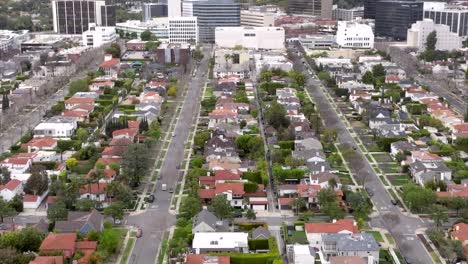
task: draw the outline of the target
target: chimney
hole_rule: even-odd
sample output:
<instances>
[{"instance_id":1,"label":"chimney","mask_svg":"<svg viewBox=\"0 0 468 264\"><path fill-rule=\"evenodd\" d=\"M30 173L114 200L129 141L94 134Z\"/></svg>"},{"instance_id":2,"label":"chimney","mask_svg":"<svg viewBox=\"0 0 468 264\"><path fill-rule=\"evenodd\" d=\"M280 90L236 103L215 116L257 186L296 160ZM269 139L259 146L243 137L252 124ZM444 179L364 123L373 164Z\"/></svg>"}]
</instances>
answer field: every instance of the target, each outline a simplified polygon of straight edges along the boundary
<instances>
[{"instance_id":1,"label":"chimney","mask_svg":"<svg viewBox=\"0 0 468 264\"><path fill-rule=\"evenodd\" d=\"M325 166L322 165L321 168L321 172L325 172Z\"/></svg>"},{"instance_id":2,"label":"chimney","mask_svg":"<svg viewBox=\"0 0 468 264\"><path fill-rule=\"evenodd\" d=\"M334 220L333 218L332 223L336 223L337 222L335 218Z\"/></svg>"},{"instance_id":3,"label":"chimney","mask_svg":"<svg viewBox=\"0 0 468 264\"><path fill-rule=\"evenodd\" d=\"M112 55L110 54L106 54L104 57L104 61L110 61L112 59Z\"/></svg>"},{"instance_id":4,"label":"chimney","mask_svg":"<svg viewBox=\"0 0 468 264\"><path fill-rule=\"evenodd\" d=\"M464 187L466 188L467 187L467 183L464 183L463 186Z\"/></svg>"}]
</instances>

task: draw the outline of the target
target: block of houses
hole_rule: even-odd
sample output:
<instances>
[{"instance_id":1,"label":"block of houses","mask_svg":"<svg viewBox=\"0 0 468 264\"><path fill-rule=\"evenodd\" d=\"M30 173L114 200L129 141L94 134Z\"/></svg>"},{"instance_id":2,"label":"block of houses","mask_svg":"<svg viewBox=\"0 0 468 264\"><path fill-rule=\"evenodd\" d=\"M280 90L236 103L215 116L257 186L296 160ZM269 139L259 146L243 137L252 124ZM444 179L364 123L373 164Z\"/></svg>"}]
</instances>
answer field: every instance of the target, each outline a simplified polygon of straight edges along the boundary
<instances>
[{"instance_id":1,"label":"block of houses","mask_svg":"<svg viewBox=\"0 0 468 264\"><path fill-rule=\"evenodd\" d=\"M69 138L69 137L73 136L74 132L77 128L77 119L73 117L55 116L45 121L40 123L35 127L33 131L34 137L65 137Z\"/></svg>"},{"instance_id":2,"label":"block of houses","mask_svg":"<svg viewBox=\"0 0 468 264\"><path fill-rule=\"evenodd\" d=\"M209 211L205 209L201 211L194 217L193 222L192 233L205 232L225 232L229 230L228 222L224 220L221 220L214 215L214 214Z\"/></svg>"},{"instance_id":3,"label":"block of houses","mask_svg":"<svg viewBox=\"0 0 468 264\"><path fill-rule=\"evenodd\" d=\"M238 232L199 232L194 234L192 246L196 254L206 253L213 252L233 252L248 253L248 233Z\"/></svg>"},{"instance_id":4,"label":"block of houses","mask_svg":"<svg viewBox=\"0 0 468 264\"><path fill-rule=\"evenodd\" d=\"M79 232L86 237L87 233L92 230L98 232L102 232L103 228L104 218L101 213L94 209L90 212L72 211L68 212L67 221L56 221L55 227L55 231L62 233L74 233Z\"/></svg>"},{"instance_id":5,"label":"block of houses","mask_svg":"<svg viewBox=\"0 0 468 264\"><path fill-rule=\"evenodd\" d=\"M33 138L28 142L21 145L21 148L26 150L29 152L31 152L39 150L54 150L57 146L57 139L50 137L42 137L40 138Z\"/></svg>"},{"instance_id":6,"label":"block of houses","mask_svg":"<svg viewBox=\"0 0 468 264\"><path fill-rule=\"evenodd\" d=\"M410 164L409 167L410 173L415 181L417 183L423 186L430 181L437 181L450 182L452 178L452 170L446 166L443 162L422 162L418 160Z\"/></svg>"},{"instance_id":7,"label":"block of houses","mask_svg":"<svg viewBox=\"0 0 468 264\"><path fill-rule=\"evenodd\" d=\"M331 256L357 256L365 258L367 261L367 263L374 264L379 264L379 253L380 247L372 234L361 232L363 233L348 234L342 233L324 234L322 237L322 241L321 250L324 256L328 261Z\"/></svg>"},{"instance_id":8,"label":"block of houses","mask_svg":"<svg viewBox=\"0 0 468 264\"><path fill-rule=\"evenodd\" d=\"M105 75L106 76L115 78L119 76L118 75L120 71L120 59L116 58L112 58L112 55L108 54L106 54L104 58L104 60L99 66L100 69L102 69Z\"/></svg>"},{"instance_id":9,"label":"block of houses","mask_svg":"<svg viewBox=\"0 0 468 264\"><path fill-rule=\"evenodd\" d=\"M338 220L334 220L330 223L306 223L304 226L309 244L314 247L320 248L322 244L322 236L328 234L355 234L359 232L359 229L355 221L350 219L342 219Z\"/></svg>"},{"instance_id":10,"label":"block of houses","mask_svg":"<svg viewBox=\"0 0 468 264\"><path fill-rule=\"evenodd\" d=\"M10 201L17 195L21 195L23 191L23 186L22 182L16 179L11 179L9 182L4 185L0 185L0 196L6 201Z\"/></svg>"}]
</instances>

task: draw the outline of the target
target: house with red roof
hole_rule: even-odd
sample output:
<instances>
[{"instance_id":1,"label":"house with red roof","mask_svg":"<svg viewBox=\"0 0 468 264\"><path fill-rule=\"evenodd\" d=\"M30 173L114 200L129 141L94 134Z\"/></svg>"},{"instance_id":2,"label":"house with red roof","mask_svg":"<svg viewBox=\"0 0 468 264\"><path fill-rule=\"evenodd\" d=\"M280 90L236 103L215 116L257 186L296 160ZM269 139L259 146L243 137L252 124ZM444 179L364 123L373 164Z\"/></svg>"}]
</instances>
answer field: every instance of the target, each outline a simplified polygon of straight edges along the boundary
<instances>
[{"instance_id":1,"label":"house with red roof","mask_svg":"<svg viewBox=\"0 0 468 264\"><path fill-rule=\"evenodd\" d=\"M88 97L72 97L64 101L66 111L67 110L72 110L72 109L81 105L94 105L95 101L94 102L94 98Z\"/></svg>"},{"instance_id":2,"label":"house with red roof","mask_svg":"<svg viewBox=\"0 0 468 264\"><path fill-rule=\"evenodd\" d=\"M351 219L342 219L338 220L333 220L332 223L306 223L304 226L309 244L314 247L320 248L322 244L322 235L327 234L354 234L359 233L359 229L355 221Z\"/></svg>"},{"instance_id":3,"label":"house with red roof","mask_svg":"<svg viewBox=\"0 0 468 264\"><path fill-rule=\"evenodd\" d=\"M106 192L107 183L89 183L91 184L86 184L82 186L79 192L80 192L80 198L84 199L84 198L93 200L98 202L102 202L104 207L107 205L103 203L108 202Z\"/></svg>"},{"instance_id":4,"label":"house with red roof","mask_svg":"<svg viewBox=\"0 0 468 264\"><path fill-rule=\"evenodd\" d=\"M16 195L20 195L23 191L23 186L22 182L16 179L11 179L8 183L4 185L0 185L0 195L5 201L9 201L13 199Z\"/></svg>"},{"instance_id":5,"label":"house with red roof","mask_svg":"<svg viewBox=\"0 0 468 264\"><path fill-rule=\"evenodd\" d=\"M48 193L48 191L46 191L46 192L40 195L35 195L27 194L23 196L23 208L26 209L35 209L39 208L40 205L47 195Z\"/></svg>"},{"instance_id":6,"label":"house with red roof","mask_svg":"<svg viewBox=\"0 0 468 264\"><path fill-rule=\"evenodd\" d=\"M117 78L120 71L120 59L116 58L113 58L112 55L108 54L106 54L104 58L104 60L99 66L100 70L101 68L105 74L105 76L110 77Z\"/></svg>"},{"instance_id":7,"label":"house with red roof","mask_svg":"<svg viewBox=\"0 0 468 264\"><path fill-rule=\"evenodd\" d=\"M51 254L56 254L57 252L61 252L64 258L68 259L72 258L76 251L76 247L77 233L64 233L60 234L50 233L42 242L39 248L39 252L44 255Z\"/></svg>"},{"instance_id":8,"label":"house with red roof","mask_svg":"<svg viewBox=\"0 0 468 264\"><path fill-rule=\"evenodd\" d=\"M28 142L24 144L21 145L21 149L26 149L29 153L34 151L41 150L52 150L56 148L58 140L54 138L50 137L41 137L37 138L33 138Z\"/></svg>"},{"instance_id":9,"label":"house with red roof","mask_svg":"<svg viewBox=\"0 0 468 264\"><path fill-rule=\"evenodd\" d=\"M216 109L209 113L209 121L208 128L212 128L216 126L218 124L237 124L238 122L238 113L235 111L227 109Z\"/></svg>"},{"instance_id":10,"label":"house with red roof","mask_svg":"<svg viewBox=\"0 0 468 264\"><path fill-rule=\"evenodd\" d=\"M0 163L0 167L5 167L13 174L21 174L25 173L31 168L33 159L24 155L17 154L6 159L1 162Z\"/></svg>"},{"instance_id":11,"label":"house with red roof","mask_svg":"<svg viewBox=\"0 0 468 264\"><path fill-rule=\"evenodd\" d=\"M467 138L468 136L468 123L461 123L463 124L458 124L453 126L452 133L452 140L456 140L458 138Z\"/></svg>"},{"instance_id":12,"label":"house with red roof","mask_svg":"<svg viewBox=\"0 0 468 264\"><path fill-rule=\"evenodd\" d=\"M408 165L418 161L425 163L432 162L442 162L444 161L443 158L436 154L431 153L427 151L422 151L416 150L418 151L411 151L411 156L408 156L407 160L404 162Z\"/></svg>"},{"instance_id":13,"label":"house with red roof","mask_svg":"<svg viewBox=\"0 0 468 264\"><path fill-rule=\"evenodd\" d=\"M126 129L121 129L113 131L112 136L114 138L118 139L123 138L127 138L133 141L135 141L135 139L138 134L138 130L134 128L124 128Z\"/></svg>"},{"instance_id":14,"label":"house with red roof","mask_svg":"<svg viewBox=\"0 0 468 264\"><path fill-rule=\"evenodd\" d=\"M81 241L77 241L75 245L76 251L80 252L84 255L83 256L77 260L76 264L86 264L90 263L90 259L91 255L97 251L97 241L90 241L85 240Z\"/></svg>"},{"instance_id":15,"label":"house with red roof","mask_svg":"<svg viewBox=\"0 0 468 264\"><path fill-rule=\"evenodd\" d=\"M63 264L64 262L63 256L36 256L34 259L29 262L29 264Z\"/></svg>"},{"instance_id":16,"label":"house with red roof","mask_svg":"<svg viewBox=\"0 0 468 264\"><path fill-rule=\"evenodd\" d=\"M228 183L215 183L214 189L200 189L198 192L200 198L207 204L211 203L212 199L218 195L222 194L226 196L227 200L230 202L231 206L237 208L241 208L244 202L243 200L245 192L244 189L244 183L240 182L230 182Z\"/></svg>"},{"instance_id":17,"label":"house with red roof","mask_svg":"<svg viewBox=\"0 0 468 264\"><path fill-rule=\"evenodd\" d=\"M452 230L450 234L451 239L460 241L462 243L465 255L468 255L468 224L464 223L459 223L454 225L453 224Z\"/></svg>"},{"instance_id":18,"label":"house with red roof","mask_svg":"<svg viewBox=\"0 0 468 264\"><path fill-rule=\"evenodd\" d=\"M468 184L448 184L447 186L447 190L442 192L436 192L436 195L440 198L449 198L458 197L467 199L468 197Z\"/></svg>"},{"instance_id":19,"label":"house with red roof","mask_svg":"<svg viewBox=\"0 0 468 264\"><path fill-rule=\"evenodd\" d=\"M127 149L127 146L107 146L109 147L105 147L101 154L102 158L121 158L123 154Z\"/></svg>"},{"instance_id":20,"label":"house with red roof","mask_svg":"<svg viewBox=\"0 0 468 264\"><path fill-rule=\"evenodd\" d=\"M387 75L386 75L385 79L385 83L399 83L401 79L397 75L391 74Z\"/></svg>"},{"instance_id":21,"label":"house with red roof","mask_svg":"<svg viewBox=\"0 0 468 264\"><path fill-rule=\"evenodd\" d=\"M83 122L87 121L89 117L89 113L88 111L78 110L66 110L62 112L62 116L69 117L74 117L79 122Z\"/></svg>"},{"instance_id":22,"label":"house with red roof","mask_svg":"<svg viewBox=\"0 0 468 264\"><path fill-rule=\"evenodd\" d=\"M102 176L99 180L99 183L109 183L113 181L117 175L116 171L112 170L114 169L107 168L102 170ZM92 179L97 177L96 174L97 169L91 169L88 173L86 177L88 179Z\"/></svg>"}]
</instances>

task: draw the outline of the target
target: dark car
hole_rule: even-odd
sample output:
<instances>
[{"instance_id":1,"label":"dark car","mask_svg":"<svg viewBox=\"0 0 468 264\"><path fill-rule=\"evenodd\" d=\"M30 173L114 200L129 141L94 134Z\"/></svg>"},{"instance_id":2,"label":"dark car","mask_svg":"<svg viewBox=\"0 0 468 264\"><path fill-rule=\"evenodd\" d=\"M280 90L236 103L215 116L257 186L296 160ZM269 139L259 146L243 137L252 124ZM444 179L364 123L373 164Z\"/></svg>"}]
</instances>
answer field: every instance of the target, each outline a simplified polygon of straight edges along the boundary
<instances>
[{"instance_id":1,"label":"dark car","mask_svg":"<svg viewBox=\"0 0 468 264\"><path fill-rule=\"evenodd\" d=\"M174 192L173 188L170 188L169 191L169 193L173 193Z\"/></svg>"},{"instance_id":2,"label":"dark car","mask_svg":"<svg viewBox=\"0 0 468 264\"><path fill-rule=\"evenodd\" d=\"M232 212L233 217L236 218L241 218L242 216L242 212L238 211L233 211L235 212Z\"/></svg>"},{"instance_id":3,"label":"dark car","mask_svg":"<svg viewBox=\"0 0 468 264\"><path fill-rule=\"evenodd\" d=\"M392 199L391 198L391 202L393 205L397 205L398 203L396 200Z\"/></svg>"},{"instance_id":4,"label":"dark car","mask_svg":"<svg viewBox=\"0 0 468 264\"><path fill-rule=\"evenodd\" d=\"M155 197L152 193L151 195L149 195L147 200L149 203L153 203L155 201Z\"/></svg>"},{"instance_id":5,"label":"dark car","mask_svg":"<svg viewBox=\"0 0 468 264\"><path fill-rule=\"evenodd\" d=\"M142 237L143 233L142 229L140 228L138 228L136 233L136 237L138 238Z\"/></svg>"}]
</instances>

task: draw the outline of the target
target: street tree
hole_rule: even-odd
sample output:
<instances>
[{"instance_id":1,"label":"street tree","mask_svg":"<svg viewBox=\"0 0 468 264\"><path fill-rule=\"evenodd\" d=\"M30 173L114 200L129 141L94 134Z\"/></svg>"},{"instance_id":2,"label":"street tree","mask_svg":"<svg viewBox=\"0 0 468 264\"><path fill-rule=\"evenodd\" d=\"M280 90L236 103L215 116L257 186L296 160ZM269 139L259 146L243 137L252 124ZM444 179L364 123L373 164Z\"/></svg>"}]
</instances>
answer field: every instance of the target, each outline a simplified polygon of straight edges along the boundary
<instances>
[{"instance_id":1,"label":"street tree","mask_svg":"<svg viewBox=\"0 0 468 264\"><path fill-rule=\"evenodd\" d=\"M220 219L228 219L232 218L232 208L230 204L225 195L218 195L213 199L212 203L211 208L214 214Z\"/></svg>"},{"instance_id":2,"label":"street tree","mask_svg":"<svg viewBox=\"0 0 468 264\"><path fill-rule=\"evenodd\" d=\"M10 181L11 179L11 172L5 167L0 167L0 171L1 183L4 185Z\"/></svg>"},{"instance_id":3,"label":"street tree","mask_svg":"<svg viewBox=\"0 0 468 264\"><path fill-rule=\"evenodd\" d=\"M48 183L49 181L47 173L44 167L40 166L33 166L32 170L31 171L31 175L26 182L24 189L24 190L27 194L38 195L42 195L48 188Z\"/></svg>"},{"instance_id":4,"label":"street tree","mask_svg":"<svg viewBox=\"0 0 468 264\"><path fill-rule=\"evenodd\" d=\"M285 108L280 104L276 102L274 102L270 104L270 105L265 111L265 118L268 124L275 128L275 129L286 128L288 127L290 122L288 118L286 116L287 113Z\"/></svg>"},{"instance_id":5,"label":"street tree","mask_svg":"<svg viewBox=\"0 0 468 264\"><path fill-rule=\"evenodd\" d=\"M199 213L202 209L201 200L197 197L187 197L182 200L182 203L179 209L179 216L184 218L186 219L190 219L192 218Z\"/></svg>"},{"instance_id":6,"label":"street tree","mask_svg":"<svg viewBox=\"0 0 468 264\"><path fill-rule=\"evenodd\" d=\"M421 212L425 210L429 206L435 203L436 199L436 196L433 190L421 187L411 183L403 185L403 192L402 197L410 209L417 212Z\"/></svg>"},{"instance_id":7,"label":"street tree","mask_svg":"<svg viewBox=\"0 0 468 264\"><path fill-rule=\"evenodd\" d=\"M158 41L148 41L145 45L145 50L151 52L155 52L160 45L161 43Z\"/></svg>"},{"instance_id":8,"label":"street tree","mask_svg":"<svg viewBox=\"0 0 468 264\"><path fill-rule=\"evenodd\" d=\"M294 211L296 216L297 214L298 216L299 212L300 212L306 208L307 208L306 205L305 201L300 197L297 197L293 199L291 203L291 207Z\"/></svg>"},{"instance_id":9,"label":"street tree","mask_svg":"<svg viewBox=\"0 0 468 264\"><path fill-rule=\"evenodd\" d=\"M58 220L66 220L68 215L68 209L67 209L64 201L60 199L58 199L53 203L48 206L47 213L47 217L50 221L54 222Z\"/></svg>"},{"instance_id":10,"label":"street tree","mask_svg":"<svg viewBox=\"0 0 468 264\"><path fill-rule=\"evenodd\" d=\"M5 217L8 217L16 215L16 211L1 197L0 198L0 223L3 223Z\"/></svg>"},{"instance_id":11,"label":"street tree","mask_svg":"<svg viewBox=\"0 0 468 264\"><path fill-rule=\"evenodd\" d=\"M209 140L211 136L211 132L209 131L201 131L197 133L194 138L194 144L196 147L203 148L208 140Z\"/></svg>"},{"instance_id":12,"label":"street tree","mask_svg":"<svg viewBox=\"0 0 468 264\"><path fill-rule=\"evenodd\" d=\"M75 206L76 210L81 211L92 211L90 210L96 207L96 201L93 200L88 198L84 198L77 200Z\"/></svg>"},{"instance_id":13,"label":"street tree","mask_svg":"<svg viewBox=\"0 0 468 264\"><path fill-rule=\"evenodd\" d=\"M446 208L444 206L436 204L433 204L430 208L430 216L435 223L437 228L438 228L442 226L442 223L446 222L448 220L448 216Z\"/></svg>"},{"instance_id":14,"label":"street tree","mask_svg":"<svg viewBox=\"0 0 468 264\"><path fill-rule=\"evenodd\" d=\"M123 154L121 163L122 169L122 175L125 180L134 184L138 185L140 182L142 177L145 176L149 168L149 151L148 147L143 144L131 144Z\"/></svg>"},{"instance_id":15,"label":"street tree","mask_svg":"<svg viewBox=\"0 0 468 264\"><path fill-rule=\"evenodd\" d=\"M318 192L318 199L321 211L332 219L339 219L344 217L345 216L345 212L344 211L339 205L338 197L336 193L333 189L329 188L325 189L323 189Z\"/></svg>"},{"instance_id":16,"label":"street tree","mask_svg":"<svg viewBox=\"0 0 468 264\"><path fill-rule=\"evenodd\" d=\"M106 188L106 196L110 198L114 198L119 201L123 203L126 207L130 206L132 199L133 196L131 188L129 186L118 181L113 181L107 185Z\"/></svg>"},{"instance_id":17,"label":"street tree","mask_svg":"<svg viewBox=\"0 0 468 264\"><path fill-rule=\"evenodd\" d=\"M246 213L245 217L249 220L255 220L256 218L256 214L253 210L249 208L246 212Z\"/></svg>"},{"instance_id":18,"label":"street tree","mask_svg":"<svg viewBox=\"0 0 468 264\"><path fill-rule=\"evenodd\" d=\"M104 215L109 216L113 218L114 223L116 223L116 220L122 220L124 216L124 209L125 207L123 203L119 202L114 202L104 209Z\"/></svg>"}]
</instances>

